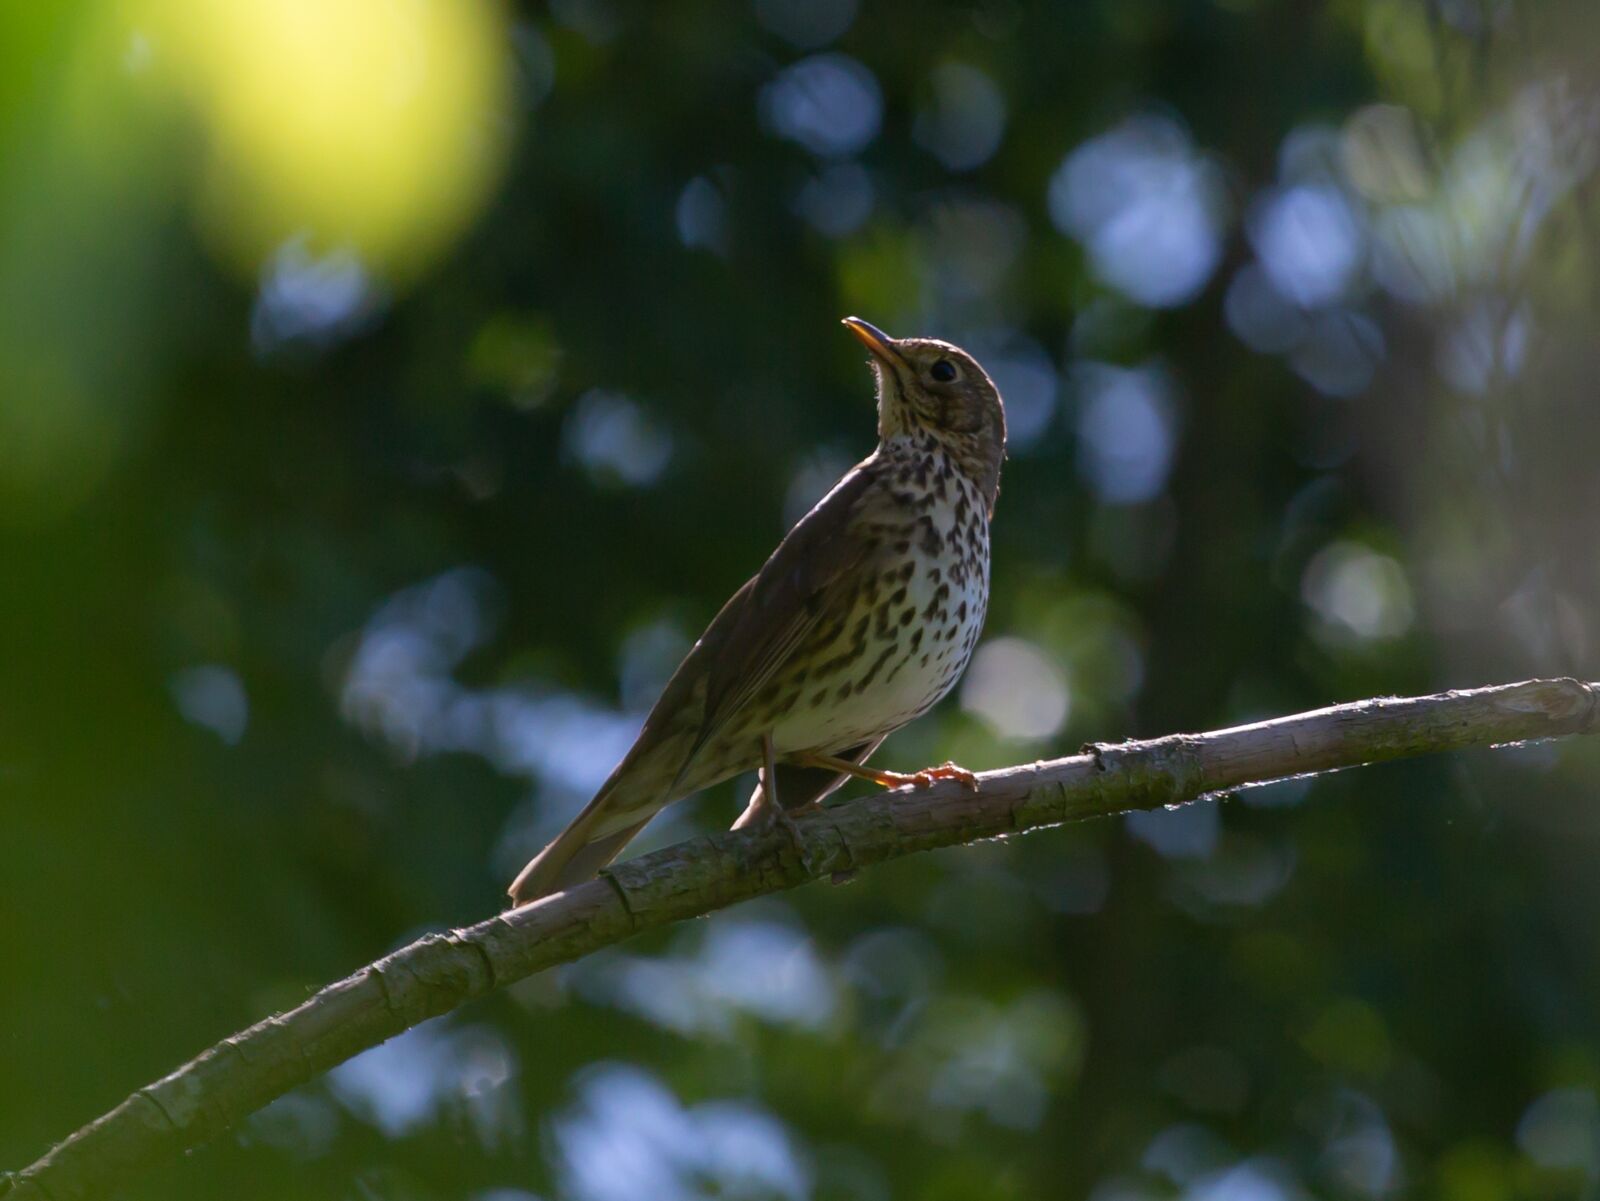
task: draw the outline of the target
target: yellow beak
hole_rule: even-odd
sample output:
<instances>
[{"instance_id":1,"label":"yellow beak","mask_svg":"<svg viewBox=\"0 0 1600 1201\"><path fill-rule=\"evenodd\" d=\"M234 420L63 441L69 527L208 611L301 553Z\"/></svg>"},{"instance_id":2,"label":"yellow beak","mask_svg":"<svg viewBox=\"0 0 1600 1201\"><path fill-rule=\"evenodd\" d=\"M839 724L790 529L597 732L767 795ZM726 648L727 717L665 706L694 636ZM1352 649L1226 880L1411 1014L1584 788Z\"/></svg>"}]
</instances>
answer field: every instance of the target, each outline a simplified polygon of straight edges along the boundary
<instances>
[{"instance_id":1,"label":"yellow beak","mask_svg":"<svg viewBox=\"0 0 1600 1201\"><path fill-rule=\"evenodd\" d=\"M842 323L878 358L889 365L902 367L906 365L904 360L895 347L893 339L872 324L858 317L851 316L843 319Z\"/></svg>"}]
</instances>

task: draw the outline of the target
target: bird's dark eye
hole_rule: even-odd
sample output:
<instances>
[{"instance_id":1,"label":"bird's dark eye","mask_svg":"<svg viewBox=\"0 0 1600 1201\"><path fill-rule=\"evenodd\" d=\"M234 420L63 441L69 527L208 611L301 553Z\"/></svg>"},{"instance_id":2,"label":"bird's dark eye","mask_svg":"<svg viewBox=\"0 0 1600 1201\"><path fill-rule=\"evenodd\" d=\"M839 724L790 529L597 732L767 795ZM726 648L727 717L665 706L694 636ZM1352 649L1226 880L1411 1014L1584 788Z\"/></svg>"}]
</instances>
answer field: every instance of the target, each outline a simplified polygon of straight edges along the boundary
<instances>
[{"instance_id":1,"label":"bird's dark eye","mask_svg":"<svg viewBox=\"0 0 1600 1201\"><path fill-rule=\"evenodd\" d=\"M956 367L947 359L940 359L933 364L929 373L932 379L939 382L949 382L954 380L957 375Z\"/></svg>"}]
</instances>

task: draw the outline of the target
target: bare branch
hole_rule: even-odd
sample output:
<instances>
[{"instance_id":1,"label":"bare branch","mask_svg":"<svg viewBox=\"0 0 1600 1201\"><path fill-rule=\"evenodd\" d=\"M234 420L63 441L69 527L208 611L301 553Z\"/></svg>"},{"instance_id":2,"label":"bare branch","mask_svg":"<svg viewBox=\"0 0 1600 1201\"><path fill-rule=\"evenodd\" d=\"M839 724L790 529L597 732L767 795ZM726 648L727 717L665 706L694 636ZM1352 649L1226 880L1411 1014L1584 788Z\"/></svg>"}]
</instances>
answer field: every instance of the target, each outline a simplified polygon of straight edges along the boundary
<instances>
[{"instance_id":1,"label":"bare branch","mask_svg":"<svg viewBox=\"0 0 1600 1201\"><path fill-rule=\"evenodd\" d=\"M79 1130L22 1172L0 1176L0 1193L13 1201L80 1201L103 1196L153 1162L213 1137L291 1089L418 1023L553 965L572 961L636 934L809 881L917 852L1105 815L1177 804L1253 784L1422 754L1592 732L1600 725L1595 686L1562 678L1412 698L1367 700L1221 731L1091 747L1074 757L982 773L977 792L950 781L922 791L904 790L797 816L799 846L783 833L734 832L694 839L614 867L601 879L448 934L431 934L327 987L300 1005L225 1039Z\"/></svg>"}]
</instances>

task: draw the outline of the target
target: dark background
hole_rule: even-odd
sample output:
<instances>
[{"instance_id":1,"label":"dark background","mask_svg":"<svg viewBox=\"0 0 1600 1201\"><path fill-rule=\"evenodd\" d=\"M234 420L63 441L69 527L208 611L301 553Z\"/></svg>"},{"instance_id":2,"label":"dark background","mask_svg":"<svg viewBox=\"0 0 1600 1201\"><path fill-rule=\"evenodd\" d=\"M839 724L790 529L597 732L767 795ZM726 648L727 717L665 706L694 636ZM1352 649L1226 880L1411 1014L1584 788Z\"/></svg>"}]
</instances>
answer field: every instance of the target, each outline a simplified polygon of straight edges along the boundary
<instances>
[{"instance_id":1,"label":"dark background","mask_svg":"<svg viewBox=\"0 0 1600 1201\"><path fill-rule=\"evenodd\" d=\"M954 758L974 769L1071 752L1083 741L1201 729L1363 696L1600 671L1596 139L1598 20L1589 0L1085 0L1052 4L776 0L490 7L463 0L131 0L7 6L0 15L0 1128L0 1165L13 1166L211 1042L418 935L493 913L508 878L607 774L678 655L800 512L872 442L870 379L841 315L962 342L991 368L1012 406L988 630L964 687L880 754L898 769ZM1461 1201L1594 1195L1600 1175L1600 757L1575 742L1398 764L908 860L650 937L523 984L366 1054L127 1192L134 1198L800 1199L1433 1197ZM732 820L748 780L680 806L640 842L656 846Z\"/></svg>"}]
</instances>

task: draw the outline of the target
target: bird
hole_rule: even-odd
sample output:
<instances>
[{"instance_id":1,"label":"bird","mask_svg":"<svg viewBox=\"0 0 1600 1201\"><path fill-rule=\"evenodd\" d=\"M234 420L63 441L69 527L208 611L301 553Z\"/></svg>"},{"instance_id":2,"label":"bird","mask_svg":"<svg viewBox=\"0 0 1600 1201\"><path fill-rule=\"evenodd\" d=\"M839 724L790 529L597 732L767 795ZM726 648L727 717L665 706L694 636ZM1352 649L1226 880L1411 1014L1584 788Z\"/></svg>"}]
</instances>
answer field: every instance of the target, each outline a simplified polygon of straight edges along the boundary
<instances>
[{"instance_id":1,"label":"bird","mask_svg":"<svg viewBox=\"0 0 1600 1201\"><path fill-rule=\"evenodd\" d=\"M906 775L864 765L886 736L925 713L953 689L970 659L986 618L989 591L990 529L1005 453L1005 409L998 388L972 355L947 342L925 337L894 339L858 316L842 322L866 347L876 382L878 443L789 532L756 574L726 602L666 684L636 740L585 808L524 868L507 891L517 907L593 879L663 807L741 773L758 772L758 786L734 828L765 822L793 828L792 813L821 800L853 776L889 789L953 778L976 788L975 776L951 762Z\"/></svg>"}]
</instances>

